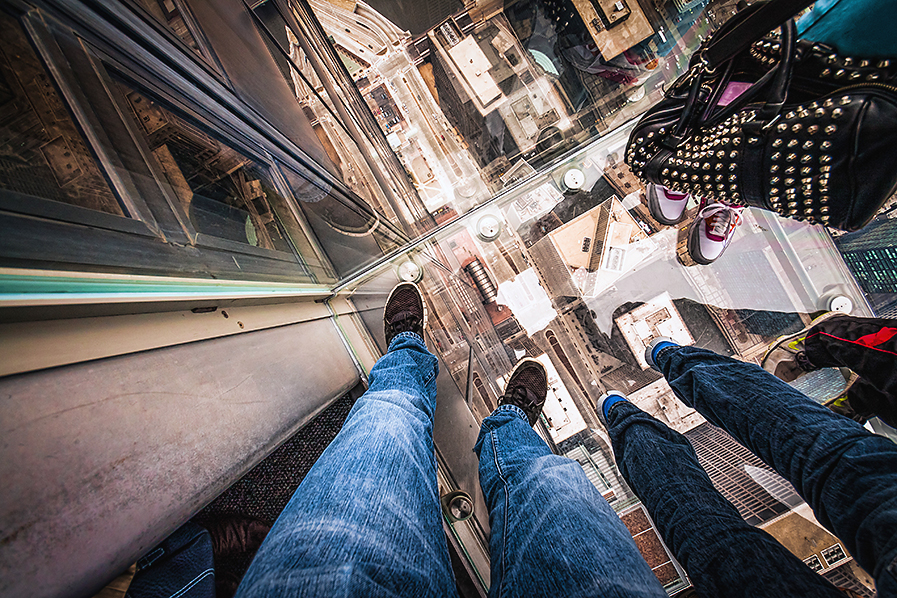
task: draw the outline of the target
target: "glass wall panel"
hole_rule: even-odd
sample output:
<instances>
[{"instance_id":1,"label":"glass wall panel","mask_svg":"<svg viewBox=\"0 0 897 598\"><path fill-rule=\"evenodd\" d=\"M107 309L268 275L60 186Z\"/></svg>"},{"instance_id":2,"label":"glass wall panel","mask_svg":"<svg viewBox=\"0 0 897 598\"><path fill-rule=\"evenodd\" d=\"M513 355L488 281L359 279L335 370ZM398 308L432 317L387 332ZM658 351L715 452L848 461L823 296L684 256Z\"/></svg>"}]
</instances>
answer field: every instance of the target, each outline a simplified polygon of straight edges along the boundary
<instances>
[{"instance_id":1,"label":"glass wall panel","mask_svg":"<svg viewBox=\"0 0 897 598\"><path fill-rule=\"evenodd\" d=\"M465 212L547 164L639 115L662 96L663 88L683 72L693 47L734 12L735 0L655 2L598 2L557 0L460 3L432 0L421 3L332 3L325 0L308 0L348 71L409 174L427 210L440 222Z\"/></svg>"},{"instance_id":2,"label":"glass wall panel","mask_svg":"<svg viewBox=\"0 0 897 598\"><path fill-rule=\"evenodd\" d=\"M0 13L4 44L0 51L0 212L0 255L3 265L120 273L285 282L334 282L334 272L321 251L281 170L262 147L226 142L235 135L229 127L217 129L189 108L194 99L168 95L165 102L138 88L131 73L60 22L42 14L27 15L28 29L7 13ZM374 246L361 261L375 260L383 251ZM363 234L361 224L352 232Z\"/></svg>"},{"instance_id":3,"label":"glass wall panel","mask_svg":"<svg viewBox=\"0 0 897 598\"><path fill-rule=\"evenodd\" d=\"M36 54L19 23L9 15L0 13L0 99L0 188L21 195L18 201L25 202L28 197L41 198L120 216L125 213L98 166L81 133L77 128L53 81Z\"/></svg>"},{"instance_id":4,"label":"glass wall panel","mask_svg":"<svg viewBox=\"0 0 897 598\"><path fill-rule=\"evenodd\" d=\"M314 20L316 16L303 4L272 1L258 3L253 11L260 30L297 100L341 180L349 191L412 237L433 227L434 221L422 201L424 191L412 172L398 160L394 152L394 139L388 136L389 131L381 131L371 113L368 103L363 100L352 78L378 57L386 54L385 47L367 44L367 48L356 53L366 54L363 59L345 52L338 46L331 47L332 35L329 39Z\"/></svg>"},{"instance_id":5,"label":"glass wall panel","mask_svg":"<svg viewBox=\"0 0 897 598\"><path fill-rule=\"evenodd\" d=\"M493 411L513 364L523 355L539 359L548 370L550 390L538 429L555 452L575 459L633 534L654 534L655 549L643 553L669 591L677 591L686 583L615 464L610 440L595 411L596 400L607 390L623 391L641 408L683 434L693 443L712 479L752 525L763 525L801 503L790 485L744 451L731 450L736 444L677 399L663 377L644 361L644 349L656 336L667 336L756 364L779 335L797 332L834 305L849 305L853 315L870 316L874 313L841 256L855 254L856 270L868 273L860 282L872 298L874 288L886 289L895 264L878 236L885 236L892 220L884 215L862 236L833 239L826 228L780 218L768 212L747 210L726 253L711 265L701 267L686 257L687 226L666 227L655 223L640 200L641 186L619 161L630 130L626 126L576 151L560 163L533 173L528 179L444 227L350 287L368 327L379 336L383 303L397 281L418 279L429 306L427 339L477 422ZM792 385L820 403L843 392L849 380L837 369L824 369L799 378ZM583 190L564 189L563 178L571 168L583 173Z\"/></svg>"},{"instance_id":6,"label":"glass wall panel","mask_svg":"<svg viewBox=\"0 0 897 598\"><path fill-rule=\"evenodd\" d=\"M285 205L266 172L266 168L206 134L165 108L135 91L124 89L130 112L167 181L176 194L182 209L197 233L244 244L270 251L292 254L292 249L283 226L285 221L296 227L288 211L281 217ZM274 209L279 203L281 214Z\"/></svg>"}]
</instances>

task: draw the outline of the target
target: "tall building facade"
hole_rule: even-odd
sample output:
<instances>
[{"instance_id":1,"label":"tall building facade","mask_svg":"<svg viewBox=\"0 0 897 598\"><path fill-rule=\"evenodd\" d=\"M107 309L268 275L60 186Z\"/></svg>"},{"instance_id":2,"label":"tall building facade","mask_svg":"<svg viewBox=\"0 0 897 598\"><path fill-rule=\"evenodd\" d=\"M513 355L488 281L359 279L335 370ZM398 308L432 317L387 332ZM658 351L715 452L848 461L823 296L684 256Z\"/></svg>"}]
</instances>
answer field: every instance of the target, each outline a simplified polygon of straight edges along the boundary
<instances>
[{"instance_id":1,"label":"tall building facade","mask_svg":"<svg viewBox=\"0 0 897 598\"><path fill-rule=\"evenodd\" d=\"M704 423L684 434L695 450L702 466L708 473L715 486L738 510L746 522L756 526L788 512L802 501L787 482L771 471L755 456L722 430L708 423ZM768 478L757 473L758 468L768 472Z\"/></svg>"},{"instance_id":2,"label":"tall building facade","mask_svg":"<svg viewBox=\"0 0 897 598\"><path fill-rule=\"evenodd\" d=\"M894 270L894 265L897 261L897 212L894 217L877 219L867 227L859 231L841 236L836 241L841 254L865 292L871 294L886 293L897 294L897 274Z\"/></svg>"}]
</instances>

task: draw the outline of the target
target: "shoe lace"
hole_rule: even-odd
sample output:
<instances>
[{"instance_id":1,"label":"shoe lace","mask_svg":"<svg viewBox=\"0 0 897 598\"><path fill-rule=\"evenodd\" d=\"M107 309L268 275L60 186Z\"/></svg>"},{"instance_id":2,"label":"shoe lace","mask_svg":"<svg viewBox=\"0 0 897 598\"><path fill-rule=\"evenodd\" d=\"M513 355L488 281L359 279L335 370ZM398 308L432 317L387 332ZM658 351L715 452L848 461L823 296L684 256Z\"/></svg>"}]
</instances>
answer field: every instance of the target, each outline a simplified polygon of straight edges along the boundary
<instances>
[{"instance_id":1,"label":"shoe lace","mask_svg":"<svg viewBox=\"0 0 897 598\"><path fill-rule=\"evenodd\" d=\"M414 332L420 323L420 318L416 313L410 312L401 312L396 314L389 323L391 330L395 333L410 331Z\"/></svg>"},{"instance_id":2,"label":"shoe lace","mask_svg":"<svg viewBox=\"0 0 897 598\"><path fill-rule=\"evenodd\" d=\"M522 385L518 385L508 389L504 396L506 401L512 402L525 410L532 410L537 404L532 392L528 391L526 387Z\"/></svg>"},{"instance_id":3,"label":"shoe lace","mask_svg":"<svg viewBox=\"0 0 897 598\"><path fill-rule=\"evenodd\" d=\"M730 234L741 221L741 212L743 208L735 208L719 203L707 206L702 210L701 217L707 221L710 233L716 236L725 238Z\"/></svg>"},{"instance_id":4,"label":"shoe lace","mask_svg":"<svg viewBox=\"0 0 897 598\"><path fill-rule=\"evenodd\" d=\"M795 360L801 369L807 372L815 371L820 368L812 364L807 356L805 351L798 351L795 356Z\"/></svg>"}]
</instances>

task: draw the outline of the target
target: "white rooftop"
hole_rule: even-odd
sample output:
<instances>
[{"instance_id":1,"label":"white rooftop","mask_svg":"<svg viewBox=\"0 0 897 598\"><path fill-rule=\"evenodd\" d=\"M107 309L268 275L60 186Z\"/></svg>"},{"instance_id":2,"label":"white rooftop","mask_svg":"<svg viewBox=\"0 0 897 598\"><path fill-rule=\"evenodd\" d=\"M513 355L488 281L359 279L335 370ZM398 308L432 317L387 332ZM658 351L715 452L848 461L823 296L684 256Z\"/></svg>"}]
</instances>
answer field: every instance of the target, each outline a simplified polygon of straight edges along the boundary
<instances>
[{"instance_id":1,"label":"white rooftop","mask_svg":"<svg viewBox=\"0 0 897 598\"><path fill-rule=\"evenodd\" d=\"M501 91L488 71L492 66L488 59L472 36L467 36L458 43L448 49L448 53L481 104L485 106L501 96Z\"/></svg>"}]
</instances>

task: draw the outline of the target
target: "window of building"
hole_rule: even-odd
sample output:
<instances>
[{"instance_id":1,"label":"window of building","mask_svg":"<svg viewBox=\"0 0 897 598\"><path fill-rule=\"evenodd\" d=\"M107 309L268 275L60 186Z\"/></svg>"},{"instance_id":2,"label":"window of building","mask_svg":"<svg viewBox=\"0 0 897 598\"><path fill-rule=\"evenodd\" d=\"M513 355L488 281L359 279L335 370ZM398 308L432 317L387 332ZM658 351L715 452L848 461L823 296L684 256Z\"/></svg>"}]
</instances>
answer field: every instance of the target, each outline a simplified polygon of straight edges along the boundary
<instances>
[{"instance_id":1,"label":"window of building","mask_svg":"<svg viewBox=\"0 0 897 598\"><path fill-rule=\"evenodd\" d=\"M433 176L431 167L423 158L412 164L401 164L394 152L397 136L389 143L371 111L373 106L380 112L379 102L387 109L386 114L398 111L397 101L382 93L376 101L363 99L344 72L346 55L340 52L330 53L326 45L333 42L328 38L307 40L309 44L302 44L293 28L275 3L259 3L251 12L261 36L295 96L331 164L329 169L343 184L342 195L353 196L350 203L365 204L383 220L401 226L418 220L425 229L431 222L431 216L425 208L412 181L416 176L419 183L429 182ZM396 126L400 115L396 113L380 119L392 120ZM292 17L307 23L297 12ZM305 54L310 45L315 56Z\"/></svg>"},{"instance_id":2,"label":"window of building","mask_svg":"<svg viewBox=\"0 0 897 598\"><path fill-rule=\"evenodd\" d=\"M813 572L818 572L825 568L818 556L814 555L803 560Z\"/></svg>"},{"instance_id":3,"label":"window of building","mask_svg":"<svg viewBox=\"0 0 897 598\"><path fill-rule=\"evenodd\" d=\"M823 557L828 565L832 566L848 558L843 548L840 543L836 543L836 544L821 551Z\"/></svg>"},{"instance_id":4,"label":"window of building","mask_svg":"<svg viewBox=\"0 0 897 598\"><path fill-rule=\"evenodd\" d=\"M20 24L11 16L0 13L0 82L0 188L11 201L25 201L29 198L41 198L120 216L125 213L90 151L83 136L74 123L52 79L32 47Z\"/></svg>"},{"instance_id":5,"label":"window of building","mask_svg":"<svg viewBox=\"0 0 897 598\"><path fill-rule=\"evenodd\" d=\"M214 138L145 95L119 84L126 99L129 111L166 180L175 194L180 208L198 234L254 247L267 251L293 255L288 228L299 234L298 226L290 214L284 198L277 190L266 165L259 163Z\"/></svg>"}]
</instances>

